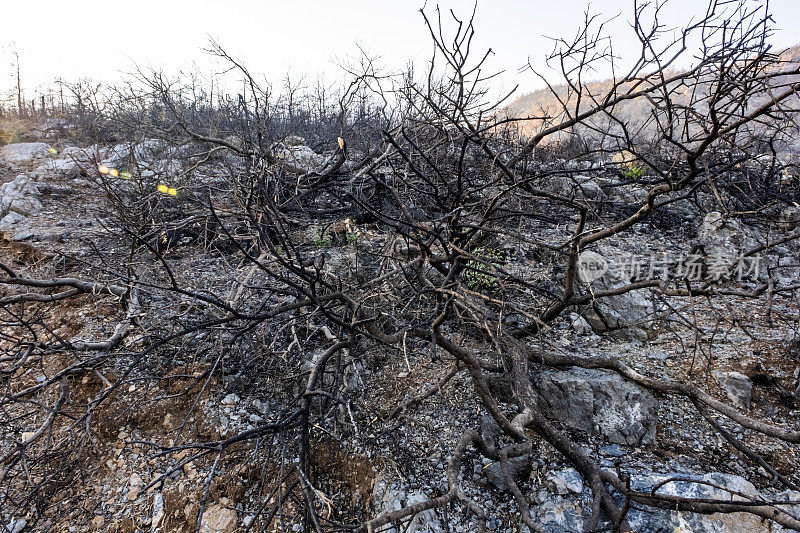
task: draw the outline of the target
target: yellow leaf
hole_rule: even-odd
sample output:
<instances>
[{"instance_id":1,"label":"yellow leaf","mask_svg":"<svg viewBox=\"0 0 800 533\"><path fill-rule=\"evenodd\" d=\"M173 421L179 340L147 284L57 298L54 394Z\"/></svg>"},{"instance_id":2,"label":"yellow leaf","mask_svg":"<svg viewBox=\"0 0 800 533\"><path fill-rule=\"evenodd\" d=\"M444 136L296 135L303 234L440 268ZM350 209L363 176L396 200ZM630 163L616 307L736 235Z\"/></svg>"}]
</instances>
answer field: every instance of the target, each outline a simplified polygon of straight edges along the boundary
<instances>
[{"instance_id":1,"label":"yellow leaf","mask_svg":"<svg viewBox=\"0 0 800 533\"><path fill-rule=\"evenodd\" d=\"M343 150L345 149L345 142L343 138L338 136L337 141L340 149Z\"/></svg>"},{"instance_id":2,"label":"yellow leaf","mask_svg":"<svg viewBox=\"0 0 800 533\"><path fill-rule=\"evenodd\" d=\"M110 169L109 171L109 175L111 175L113 177L118 177L119 175L119 173L117 169Z\"/></svg>"},{"instance_id":3,"label":"yellow leaf","mask_svg":"<svg viewBox=\"0 0 800 533\"><path fill-rule=\"evenodd\" d=\"M167 191L168 194L172 196L176 196L177 194L177 190L174 188L169 188Z\"/></svg>"},{"instance_id":4,"label":"yellow leaf","mask_svg":"<svg viewBox=\"0 0 800 533\"><path fill-rule=\"evenodd\" d=\"M157 188L158 192L162 193L167 194L169 189L166 185L162 184L159 184Z\"/></svg>"},{"instance_id":5,"label":"yellow leaf","mask_svg":"<svg viewBox=\"0 0 800 533\"><path fill-rule=\"evenodd\" d=\"M108 174L109 172L109 168L106 166L99 166L98 168L98 172L102 174Z\"/></svg>"}]
</instances>

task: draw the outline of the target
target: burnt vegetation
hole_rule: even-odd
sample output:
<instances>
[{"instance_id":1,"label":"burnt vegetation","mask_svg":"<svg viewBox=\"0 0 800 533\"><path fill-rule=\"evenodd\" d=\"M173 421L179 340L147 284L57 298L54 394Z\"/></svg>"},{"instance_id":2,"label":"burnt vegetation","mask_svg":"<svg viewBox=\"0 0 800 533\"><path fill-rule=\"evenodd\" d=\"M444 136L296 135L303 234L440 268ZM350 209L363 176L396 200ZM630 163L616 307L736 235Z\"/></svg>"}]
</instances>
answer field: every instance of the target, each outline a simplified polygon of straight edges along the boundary
<instances>
[{"instance_id":1,"label":"burnt vegetation","mask_svg":"<svg viewBox=\"0 0 800 533\"><path fill-rule=\"evenodd\" d=\"M36 110L55 146L80 145L73 155L83 190L50 193L88 195L94 234L85 252L5 240L0 279L0 504L4 518L25 516L30 528L52 523L56 496L90 480L91 465L104 465L111 439L155 464L140 494L164 493L163 530L199 530L211 506L236 508L252 531L382 531L433 512L453 515L478 532L497 525L485 499L498 491L473 474L472 463L499 465L509 503L505 526L543 532L532 511L537 481L517 477L518 458L557 457L577 471L593 497L585 523L586 531L630 531L630 509L661 508L705 514L744 513L800 530L798 508L734 493L723 499L676 496L655 486L635 489L625 459L610 467L597 453L596 442L543 407L538 378L547 369L602 369L652 394L661 405L681 405L725 451L703 463L745 474L758 487L799 490L797 377L800 280L781 274L793 264L770 259L777 249L797 251L800 186L791 155L796 142L800 64L769 47L773 23L763 2L711 1L702 15L680 31L660 26L658 4L634 4L631 29L642 43L638 59L621 65L600 18L589 17L573 39L556 40L549 61L560 77L541 76L549 91L547 103L509 116L507 96L491 99L490 54L475 50L473 20L428 8L422 14L436 53L424 72L383 74L367 56L347 68L352 81L340 91L291 85L275 92L215 42L210 48L244 83L238 96L212 94L200 80L146 73L124 88L69 84L66 98ZM589 284L581 272L581 254L614 250L671 254L713 251L698 241L698 227L712 210L726 227L753 229L758 237L729 246L731 272L742 259L763 257L761 271L744 279L706 273L697 280L669 270L662 276L631 275L618 284ZM423 464L400 445L414 425L442 416L452 435L418 500L377 510L371 484L380 469L412 472ZM746 374L770 405L737 406L711 378L718 352L730 336L751 341L757 356ZM562 342L582 315L601 338L645 347L659 339L668 344L674 368L653 366ZM248 425L222 432L207 410L229 397L263 405ZM692 435L667 436L659 427L644 451L631 447L626 458L647 453L654 466L685 448ZM89 335L67 335L59 319L85 308L97 310ZM649 305L647 312L617 319L604 309L630 294ZM184 517L183 495L170 494L179 479L190 479L197 506ZM99 146L123 146L114 177ZM5 120L36 119L23 105L3 111ZM615 76L604 84L584 81L611 65ZM463 416L449 421L454 401ZM130 530L150 528L130 518Z\"/></svg>"}]
</instances>

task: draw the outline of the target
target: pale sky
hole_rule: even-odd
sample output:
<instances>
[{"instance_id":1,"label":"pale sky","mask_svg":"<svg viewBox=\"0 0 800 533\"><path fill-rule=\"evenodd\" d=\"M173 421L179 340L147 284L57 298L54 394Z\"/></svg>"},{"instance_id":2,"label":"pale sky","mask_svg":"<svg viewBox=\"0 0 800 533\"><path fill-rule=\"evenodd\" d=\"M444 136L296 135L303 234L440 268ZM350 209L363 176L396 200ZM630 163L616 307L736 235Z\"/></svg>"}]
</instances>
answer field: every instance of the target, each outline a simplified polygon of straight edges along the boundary
<instances>
[{"instance_id":1,"label":"pale sky","mask_svg":"<svg viewBox=\"0 0 800 533\"><path fill-rule=\"evenodd\" d=\"M59 77L69 80L87 76L97 81L118 82L121 73L133 71L135 64L145 68L213 70L209 58L202 50L213 36L233 56L243 61L252 73L264 76L278 86L288 71L295 79L304 76L310 86L323 71L329 80L342 79L335 62L357 54L358 44L396 70L411 60L422 70L430 56L431 42L419 11L422 0L349 0L327 1L305 0L288 1L260 0L141 0L136 2L40 0L34 3L13 0L0 0L0 95L6 95L15 84L10 50L12 45L18 49L26 95L30 96L34 88ZM517 73L529 58L539 69L552 45L544 36L572 36L581 25L588 0L480 0L477 10L475 52L491 47L496 52L489 65L494 69L508 71L499 81L506 88L520 83L522 91L540 86L530 73ZM590 10L607 18L620 15L610 26L618 54L637 49L630 27L633 0L594 0ZM770 6L779 29L773 41L778 49L800 43L800 0L771 0ZM679 25L705 6L704 0L670 0L664 14L668 25ZM473 0L441 0L439 4L445 14L451 7L460 16L469 17ZM436 0L429 0L426 11L432 16Z\"/></svg>"}]
</instances>

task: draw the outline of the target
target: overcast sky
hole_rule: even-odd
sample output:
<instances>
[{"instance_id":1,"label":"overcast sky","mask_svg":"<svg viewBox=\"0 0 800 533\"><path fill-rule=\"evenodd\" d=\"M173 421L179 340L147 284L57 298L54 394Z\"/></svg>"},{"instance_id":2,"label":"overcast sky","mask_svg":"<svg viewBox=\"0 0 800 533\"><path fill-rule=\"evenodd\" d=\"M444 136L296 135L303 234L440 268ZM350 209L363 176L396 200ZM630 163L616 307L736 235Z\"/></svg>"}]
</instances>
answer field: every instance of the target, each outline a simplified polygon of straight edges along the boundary
<instances>
[{"instance_id":1,"label":"overcast sky","mask_svg":"<svg viewBox=\"0 0 800 533\"><path fill-rule=\"evenodd\" d=\"M0 12L0 93L6 94L15 83L9 47L14 46L19 51L23 82L28 92L58 77L70 80L82 77L114 82L137 65L146 68L213 70L210 61L202 51L212 36L234 56L243 60L251 71L265 76L277 86L288 71L295 79L303 75L312 81L322 72L330 80L341 79L335 63L357 54L359 44L389 67L400 68L408 61L414 61L421 69L430 56L430 40L418 9L424 4L417 0L330 0L280 0L141 0L137 2L40 0L34 3L2 0L3 8ZM539 68L552 46L545 37L572 36L580 25L589 2L585 0L481 0L476 15L476 47L482 51L491 46L495 52L491 65L508 73L500 80L505 88L519 83L524 91L537 86L534 76L517 72L529 59ZM594 0L590 11L618 18L610 25L618 53L636 49L629 26L633 0ZM780 48L800 43L800 0L771 0L770 4L778 29L773 43ZM669 25L679 25L705 6L704 0L670 0L665 16ZM451 8L466 18L472 10L472 0L443 0L438 3L444 12ZM434 0L428 0L427 12L433 13Z\"/></svg>"}]
</instances>

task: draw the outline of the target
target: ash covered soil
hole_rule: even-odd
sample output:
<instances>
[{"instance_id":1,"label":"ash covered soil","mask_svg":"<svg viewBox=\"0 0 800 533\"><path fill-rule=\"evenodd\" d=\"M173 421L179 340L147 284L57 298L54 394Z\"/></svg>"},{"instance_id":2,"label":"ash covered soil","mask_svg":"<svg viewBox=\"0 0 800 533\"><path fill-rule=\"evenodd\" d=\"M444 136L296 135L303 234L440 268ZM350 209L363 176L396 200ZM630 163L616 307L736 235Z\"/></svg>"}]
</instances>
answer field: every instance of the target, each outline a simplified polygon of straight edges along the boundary
<instances>
[{"instance_id":1,"label":"ash covered soil","mask_svg":"<svg viewBox=\"0 0 800 533\"><path fill-rule=\"evenodd\" d=\"M216 316L203 302L167 290L173 283L200 293L249 297L290 303L292 296L278 292L265 295L252 288L268 282L236 253L235 236L171 238L159 260L159 234L132 236L123 233L114 194L93 172L96 162L114 164L116 147L64 148L54 155L37 145L7 145L0 154L2 194L0 261L21 277L99 280L135 275L140 285L138 314L112 360L94 364L97 353L65 350L9 371L15 378L2 381L12 392L64 380L70 390L64 413L30 451L37 461L36 448L68 441L80 452L59 456L57 447L51 455L52 466L0 485L6 496L0 517L8 531L195 531L202 511L201 532L261 530L267 517L272 518L268 531L303 531L298 516L304 503L290 494L295 478L274 483L299 460L280 432L232 444L221 457L201 444L222 442L281 419L297 402L315 360L336 341L314 314L292 324L268 323L245 342L222 324L183 335L134 366L152 337L164 338L184 327ZM501 434L477 398L467 372L446 356L433 356L427 344L409 339L400 349L365 348L338 360L337 390L341 400L311 428L309 458L317 477L308 481L322 516L333 523L352 524L447 492L446 468L463 432L474 428L487 440ZM539 353L616 357L646 377L698 386L755 419L800 430L800 346L797 290L777 294L768 302L730 296L722 303L699 297L670 299L670 309L643 290L587 314L577 309L554 322L528 346ZM686 398L655 394L607 370L539 367L532 377L542 411L604 466L627 474L632 487L647 487L677 477L659 490L679 495L717 499L800 502L800 496L714 430ZM560 453L540 439L531 454L512 462L513 473L537 523L550 532L585 531L592 504L591 489ZM657 251L679 255L697 245L730 247L730 239L766 239L764 226L725 228L710 196L705 211L676 203L671 223L648 222L610 242L600 253L603 257ZM80 343L107 339L127 316L116 295L84 294L63 301L26 303L36 316L42 342ZM318 226L294 228L297 244L308 249L325 248L327 272L346 270L368 257L387 258L397 238L374 225L333 217ZM458 470L463 491L485 510L489 531L527 531L499 465L468 451ZM627 513L632 526L640 531L781 531L781 526L751 514L707 515L634 505ZM711 414L733 438L759 454L792 484L800 484L800 446L770 439ZM26 416L26 401L54 403L59 386L2 406L2 450L14 449L43 423L48 411ZM382 530L416 532L475 531L476 518L455 505L420 513L411 521ZM770 249L764 260L787 285L800 283L800 247L795 240ZM503 266L530 280L559 276L553 263L519 254ZM499 375L486 377L504 412L515 412L514 399L503 395L508 386ZM3 350L10 350L17 327L5 306ZM149 188L141 193L156 204L182 201L182 189L175 198ZM596 178L588 184L596 194L613 199L617 189ZM108 397L87 417L84 411L100 394ZM429 396L400 410L404 402L427 391ZM2 299L18 293L18 288L3 287ZM785 505L786 512L800 517L800 506ZM621 320L620 327L604 328L609 319ZM329 242L319 240L328 226ZM437 385L454 368L453 377Z\"/></svg>"}]
</instances>

